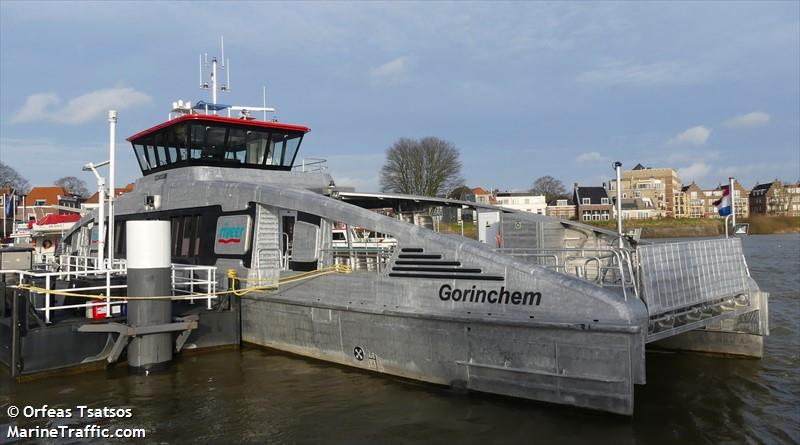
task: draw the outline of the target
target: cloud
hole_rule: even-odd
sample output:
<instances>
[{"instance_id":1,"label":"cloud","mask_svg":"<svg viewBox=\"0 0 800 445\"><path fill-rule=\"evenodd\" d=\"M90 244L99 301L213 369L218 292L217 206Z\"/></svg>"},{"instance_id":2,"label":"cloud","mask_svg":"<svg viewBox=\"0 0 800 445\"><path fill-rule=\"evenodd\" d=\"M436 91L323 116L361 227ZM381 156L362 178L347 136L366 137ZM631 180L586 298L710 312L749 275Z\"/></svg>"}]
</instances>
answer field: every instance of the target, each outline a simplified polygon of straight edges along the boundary
<instances>
[{"instance_id":1,"label":"cloud","mask_svg":"<svg viewBox=\"0 0 800 445\"><path fill-rule=\"evenodd\" d=\"M707 70L697 65L690 65L676 61L665 61L647 64L643 64L615 61L600 65L596 68L581 73L575 78L579 82L598 85L650 86L686 84L700 81L709 76Z\"/></svg>"},{"instance_id":2,"label":"cloud","mask_svg":"<svg viewBox=\"0 0 800 445\"><path fill-rule=\"evenodd\" d=\"M695 162L687 167L678 169L678 175L683 183L698 182L707 176L711 168L704 162Z\"/></svg>"},{"instance_id":3,"label":"cloud","mask_svg":"<svg viewBox=\"0 0 800 445\"><path fill-rule=\"evenodd\" d=\"M764 112L757 111L737 116L725 122L725 126L737 128L747 128L763 126L769 123L770 119L770 115Z\"/></svg>"},{"instance_id":4,"label":"cloud","mask_svg":"<svg viewBox=\"0 0 800 445\"><path fill-rule=\"evenodd\" d=\"M408 57L404 56L400 56L379 66L370 69L369 74L374 84L390 85L399 83L405 79L408 73L409 61Z\"/></svg>"},{"instance_id":5,"label":"cloud","mask_svg":"<svg viewBox=\"0 0 800 445\"><path fill-rule=\"evenodd\" d=\"M51 122L69 125L76 125L88 122L99 117L110 109L123 110L133 106L148 103L151 99L148 95L131 88L111 88L98 90L70 99L60 110L55 107L62 102L56 94L48 93L40 93L29 96L20 110L12 117L11 122L16 123Z\"/></svg>"},{"instance_id":6,"label":"cloud","mask_svg":"<svg viewBox=\"0 0 800 445\"><path fill-rule=\"evenodd\" d=\"M605 159L599 152L593 151L591 152L583 153L579 155L576 159L577 162L581 162L600 161Z\"/></svg>"},{"instance_id":7,"label":"cloud","mask_svg":"<svg viewBox=\"0 0 800 445\"><path fill-rule=\"evenodd\" d=\"M669 145L687 145L700 146L705 144L711 134L711 130L703 126L696 126L691 128L690 128L672 138L668 142Z\"/></svg>"}]
</instances>

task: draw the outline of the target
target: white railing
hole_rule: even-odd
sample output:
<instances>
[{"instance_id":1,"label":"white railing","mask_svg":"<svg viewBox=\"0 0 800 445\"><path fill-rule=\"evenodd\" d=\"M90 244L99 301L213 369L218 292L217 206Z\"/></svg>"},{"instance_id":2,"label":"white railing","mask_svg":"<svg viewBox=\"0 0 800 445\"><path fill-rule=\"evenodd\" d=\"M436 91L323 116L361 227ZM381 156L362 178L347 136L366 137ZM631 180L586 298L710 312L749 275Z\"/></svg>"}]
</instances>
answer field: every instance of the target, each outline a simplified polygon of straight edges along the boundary
<instances>
[{"instance_id":1,"label":"white railing","mask_svg":"<svg viewBox=\"0 0 800 445\"><path fill-rule=\"evenodd\" d=\"M181 295L185 296L202 295L212 295L216 294L216 267L210 266L198 266L192 265L172 264L171 281L172 295L177 296ZM203 297L206 301L206 309L212 309L211 301L212 297ZM196 298L190 298L189 301L194 305Z\"/></svg>"},{"instance_id":2,"label":"white railing","mask_svg":"<svg viewBox=\"0 0 800 445\"><path fill-rule=\"evenodd\" d=\"M25 284L42 289L37 291L29 290L29 297L35 311L43 313L45 323L51 323L54 311L72 310L82 308L90 310L98 306L104 306L106 317L110 317L114 313L113 306L121 306L127 304L127 299L111 295L114 290L127 289L127 284L110 284L117 279L127 275L126 260L114 260L115 269L95 269L96 258L65 255L59 259L60 271L44 271L0 270L0 274L9 275L16 275L21 289L26 289ZM212 309L212 300L217 298L216 266L199 266L180 264L172 264L170 297L174 300L188 300L193 304L198 300L206 300L206 309ZM53 289L57 281L70 282L79 279L105 280L102 285ZM77 295L73 298L86 298L86 302L77 304L64 304L66 297L64 293Z\"/></svg>"},{"instance_id":3,"label":"white railing","mask_svg":"<svg viewBox=\"0 0 800 445\"><path fill-rule=\"evenodd\" d=\"M292 169L297 171L306 172L326 172L328 169L327 160L322 158L303 158L299 165L295 165Z\"/></svg>"}]
</instances>

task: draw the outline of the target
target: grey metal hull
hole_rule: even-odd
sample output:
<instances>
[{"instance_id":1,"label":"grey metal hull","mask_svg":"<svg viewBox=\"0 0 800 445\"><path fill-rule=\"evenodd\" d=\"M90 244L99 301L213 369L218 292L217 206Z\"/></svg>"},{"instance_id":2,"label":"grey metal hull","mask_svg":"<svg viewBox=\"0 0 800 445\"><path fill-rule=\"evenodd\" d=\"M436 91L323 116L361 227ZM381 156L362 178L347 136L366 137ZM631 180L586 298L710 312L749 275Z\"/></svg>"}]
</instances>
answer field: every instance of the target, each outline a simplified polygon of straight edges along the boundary
<instances>
[{"instance_id":1,"label":"grey metal hull","mask_svg":"<svg viewBox=\"0 0 800 445\"><path fill-rule=\"evenodd\" d=\"M268 297L243 299L242 341L362 369L433 383L465 388L478 391L602 410L628 415L633 413L633 364L642 360L643 348L641 334L632 330L620 329L607 331L589 330L570 325L533 325L523 322L471 319L455 317L435 317L424 314L405 314L394 310L381 313L355 308L336 308L297 304Z\"/></svg>"}]
</instances>

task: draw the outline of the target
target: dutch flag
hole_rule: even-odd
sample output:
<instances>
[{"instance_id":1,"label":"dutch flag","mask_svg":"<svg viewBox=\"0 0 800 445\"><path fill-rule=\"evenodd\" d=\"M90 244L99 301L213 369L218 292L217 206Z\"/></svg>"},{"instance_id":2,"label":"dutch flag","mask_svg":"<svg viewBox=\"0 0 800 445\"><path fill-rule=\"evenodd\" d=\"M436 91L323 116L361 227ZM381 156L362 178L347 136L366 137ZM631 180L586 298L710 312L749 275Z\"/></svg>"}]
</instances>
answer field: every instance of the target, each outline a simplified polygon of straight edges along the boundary
<instances>
[{"instance_id":1,"label":"dutch flag","mask_svg":"<svg viewBox=\"0 0 800 445\"><path fill-rule=\"evenodd\" d=\"M718 208L719 215L724 217L731 214L732 206L732 202L730 192L730 187L723 187L723 194L722 198L714 202L714 206Z\"/></svg>"}]
</instances>

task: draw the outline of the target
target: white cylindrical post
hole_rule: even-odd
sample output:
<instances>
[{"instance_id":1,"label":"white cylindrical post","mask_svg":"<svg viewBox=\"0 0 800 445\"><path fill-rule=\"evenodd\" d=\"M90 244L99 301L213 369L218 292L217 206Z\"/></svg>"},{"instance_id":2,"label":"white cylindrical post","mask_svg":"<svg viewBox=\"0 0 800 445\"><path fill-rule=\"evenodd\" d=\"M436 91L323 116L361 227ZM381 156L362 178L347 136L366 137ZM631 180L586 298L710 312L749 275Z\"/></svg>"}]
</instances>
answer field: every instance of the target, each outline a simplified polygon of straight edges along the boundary
<instances>
[{"instance_id":1,"label":"white cylindrical post","mask_svg":"<svg viewBox=\"0 0 800 445\"><path fill-rule=\"evenodd\" d=\"M614 165L616 172L616 198L617 228L618 233L619 237L619 247L624 248L623 237L622 208L621 203L622 196L621 189L621 170L622 162L615 162Z\"/></svg>"},{"instance_id":2,"label":"white cylindrical post","mask_svg":"<svg viewBox=\"0 0 800 445\"><path fill-rule=\"evenodd\" d=\"M98 210L98 235L97 258L97 263L96 268L101 270L105 268L104 263L105 237L104 238L105 220L105 185L103 180L101 177L98 181L98 201L99 205Z\"/></svg>"},{"instance_id":3,"label":"white cylindrical post","mask_svg":"<svg viewBox=\"0 0 800 445\"><path fill-rule=\"evenodd\" d=\"M217 58L213 56L211 65L212 65L211 77L212 79L212 105L216 105L217 101ZM214 115L218 114L215 106L212 111Z\"/></svg>"},{"instance_id":4,"label":"white cylindrical post","mask_svg":"<svg viewBox=\"0 0 800 445\"><path fill-rule=\"evenodd\" d=\"M735 228L736 224L736 210L735 206L736 202L735 197L734 181L735 181L733 177L729 177L729 191L731 203L731 220L732 228L736 229ZM732 232L735 233L735 230Z\"/></svg>"},{"instance_id":5,"label":"white cylindrical post","mask_svg":"<svg viewBox=\"0 0 800 445\"><path fill-rule=\"evenodd\" d=\"M127 275L127 292L129 297L142 297L169 296L171 292L171 263L170 246L171 234L169 221L126 221ZM128 347L128 366L135 371L147 373L160 368L165 368L172 359L173 348L172 335L169 331L151 334L139 335L132 339ZM137 328L167 324L172 322L171 299L133 299L128 300L128 325Z\"/></svg>"},{"instance_id":6,"label":"white cylindrical post","mask_svg":"<svg viewBox=\"0 0 800 445\"><path fill-rule=\"evenodd\" d=\"M110 134L109 141L109 185L108 208L108 229L109 239L108 254L109 270L115 266L113 264L115 255L115 221L114 217L115 183L115 144L117 117L117 111L111 109L108 114Z\"/></svg>"}]
</instances>

